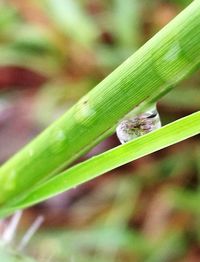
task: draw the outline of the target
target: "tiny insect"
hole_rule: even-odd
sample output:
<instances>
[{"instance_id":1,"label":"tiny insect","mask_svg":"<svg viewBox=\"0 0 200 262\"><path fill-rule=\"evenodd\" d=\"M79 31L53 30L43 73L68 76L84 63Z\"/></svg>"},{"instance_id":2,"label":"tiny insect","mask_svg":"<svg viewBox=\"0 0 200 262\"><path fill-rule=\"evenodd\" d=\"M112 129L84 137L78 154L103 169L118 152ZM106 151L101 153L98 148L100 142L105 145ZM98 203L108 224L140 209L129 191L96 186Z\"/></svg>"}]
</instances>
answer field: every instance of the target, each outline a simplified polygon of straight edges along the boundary
<instances>
[{"instance_id":1,"label":"tiny insect","mask_svg":"<svg viewBox=\"0 0 200 262\"><path fill-rule=\"evenodd\" d=\"M134 117L127 119L122 120L118 125L116 129L116 133L118 138L122 144L123 144L143 135L155 130L161 127L161 123L159 115L156 108L150 110L135 117Z\"/></svg>"}]
</instances>

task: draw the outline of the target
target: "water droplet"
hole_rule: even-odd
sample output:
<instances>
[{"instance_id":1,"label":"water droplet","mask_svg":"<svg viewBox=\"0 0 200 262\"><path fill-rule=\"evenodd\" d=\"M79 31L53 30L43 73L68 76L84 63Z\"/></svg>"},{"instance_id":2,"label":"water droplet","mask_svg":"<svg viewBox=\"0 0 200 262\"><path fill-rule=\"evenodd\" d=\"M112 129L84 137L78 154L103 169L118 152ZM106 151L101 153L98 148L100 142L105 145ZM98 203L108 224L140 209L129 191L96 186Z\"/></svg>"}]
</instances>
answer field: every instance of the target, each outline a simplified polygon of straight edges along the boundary
<instances>
[{"instance_id":1,"label":"water droplet","mask_svg":"<svg viewBox=\"0 0 200 262\"><path fill-rule=\"evenodd\" d=\"M29 149L28 153L31 158L34 154L34 153L33 149Z\"/></svg>"},{"instance_id":2,"label":"water droplet","mask_svg":"<svg viewBox=\"0 0 200 262\"><path fill-rule=\"evenodd\" d=\"M171 62L177 59L178 59L181 49L178 43L175 43L169 50L166 54L165 53L164 60L167 62Z\"/></svg>"},{"instance_id":3,"label":"water droplet","mask_svg":"<svg viewBox=\"0 0 200 262\"><path fill-rule=\"evenodd\" d=\"M54 142L52 143L51 144L51 148L50 150L51 154L58 154L62 152L63 150L63 144L64 142L66 146L67 142L67 137L64 131L60 127L56 127L53 131L52 137Z\"/></svg>"},{"instance_id":4,"label":"water droplet","mask_svg":"<svg viewBox=\"0 0 200 262\"><path fill-rule=\"evenodd\" d=\"M65 139L66 137L64 131L60 130L56 133L56 139L60 141L66 140Z\"/></svg>"},{"instance_id":5,"label":"water droplet","mask_svg":"<svg viewBox=\"0 0 200 262\"><path fill-rule=\"evenodd\" d=\"M83 98L78 102L78 104L76 106L75 113L74 115L76 120L79 122L82 122L82 124L87 125L87 122L85 120L90 117L95 115L96 113L96 112L92 106L90 101L88 97L87 96Z\"/></svg>"},{"instance_id":6,"label":"water droplet","mask_svg":"<svg viewBox=\"0 0 200 262\"><path fill-rule=\"evenodd\" d=\"M152 109L135 117L130 117L132 118L122 120L118 125L116 129L116 132L117 136L122 144L130 141L140 136L144 135L161 127L161 123L159 115L155 107Z\"/></svg>"}]
</instances>

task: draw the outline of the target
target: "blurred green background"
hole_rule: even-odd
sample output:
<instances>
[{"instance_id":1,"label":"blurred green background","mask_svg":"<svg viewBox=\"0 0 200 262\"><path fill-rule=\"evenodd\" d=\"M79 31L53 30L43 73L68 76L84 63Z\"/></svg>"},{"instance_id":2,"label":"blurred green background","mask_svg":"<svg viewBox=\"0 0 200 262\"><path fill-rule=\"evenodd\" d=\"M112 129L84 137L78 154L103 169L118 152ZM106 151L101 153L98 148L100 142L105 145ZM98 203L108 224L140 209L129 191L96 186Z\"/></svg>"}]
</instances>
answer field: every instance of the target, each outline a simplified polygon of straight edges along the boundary
<instances>
[{"instance_id":1,"label":"blurred green background","mask_svg":"<svg viewBox=\"0 0 200 262\"><path fill-rule=\"evenodd\" d=\"M184 0L74 0L1 0L0 5L0 164L5 161L69 108L149 39L192 1ZM189 262L200 262L200 151L199 136L191 139L121 167L101 177L25 211L16 238L20 239L26 229L39 214L44 216L44 223L23 252L34 257L39 261L52 262L133 262L137 261L158 262L172 261ZM157 104L163 125L198 110L200 105L200 77L199 72L182 83ZM120 144L114 135L104 141L80 160L83 160Z\"/></svg>"}]
</instances>

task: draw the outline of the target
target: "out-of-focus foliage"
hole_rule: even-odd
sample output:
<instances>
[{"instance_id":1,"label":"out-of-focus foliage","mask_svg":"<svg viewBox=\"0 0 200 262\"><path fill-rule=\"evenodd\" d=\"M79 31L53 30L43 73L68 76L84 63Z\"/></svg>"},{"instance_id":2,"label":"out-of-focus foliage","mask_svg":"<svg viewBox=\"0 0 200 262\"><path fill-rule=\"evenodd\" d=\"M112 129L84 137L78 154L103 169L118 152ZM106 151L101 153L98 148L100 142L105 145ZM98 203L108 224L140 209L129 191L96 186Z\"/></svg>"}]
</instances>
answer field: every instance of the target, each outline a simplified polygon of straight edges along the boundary
<instances>
[{"instance_id":1,"label":"out-of-focus foliage","mask_svg":"<svg viewBox=\"0 0 200 262\"><path fill-rule=\"evenodd\" d=\"M75 1L71 0L7 0L0 3L0 142L0 161L3 162L67 109L84 94L108 74L170 20L191 1L187 0L166 1L128 0L79 0ZM24 228L38 213L45 215L44 227L30 243L27 252L42 261L103 261L146 261L150 262L163 261L172 261L191 262L200 261L200 214L199 210L200 190L200 156L199 137L190 140L120 168L114 172L62 195L26 212L22 223ZM200 78L198 73L183 83L159 102L159 109L163 124L200 109ZM117 144L116 138L113 136L96 147L88 156L101 152Z\"/></svg>"}]
</instances>

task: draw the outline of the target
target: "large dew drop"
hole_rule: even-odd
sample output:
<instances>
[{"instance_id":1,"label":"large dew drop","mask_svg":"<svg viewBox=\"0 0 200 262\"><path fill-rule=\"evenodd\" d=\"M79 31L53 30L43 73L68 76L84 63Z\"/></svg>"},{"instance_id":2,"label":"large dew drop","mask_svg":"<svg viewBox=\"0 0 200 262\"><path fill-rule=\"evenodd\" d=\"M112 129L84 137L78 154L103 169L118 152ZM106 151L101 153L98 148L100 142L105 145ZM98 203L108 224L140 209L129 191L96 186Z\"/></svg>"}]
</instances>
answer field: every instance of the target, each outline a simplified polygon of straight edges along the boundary
<instances>
[{"instance_id":1,"label":"large dew drop","mask_svg":"<svg viewBox=\"0 0 200 262\"><path fill-rule=\"evenodd\" d=\"M157 111L156 107L140 115L126 119L123 119L118 125L116 129L116 132L117 136L122 144L130 141L138 137L148 133L157 129L161 127L161 123L159 115Z\"/></svg>"}]
</instances>

